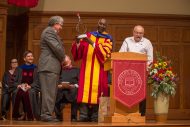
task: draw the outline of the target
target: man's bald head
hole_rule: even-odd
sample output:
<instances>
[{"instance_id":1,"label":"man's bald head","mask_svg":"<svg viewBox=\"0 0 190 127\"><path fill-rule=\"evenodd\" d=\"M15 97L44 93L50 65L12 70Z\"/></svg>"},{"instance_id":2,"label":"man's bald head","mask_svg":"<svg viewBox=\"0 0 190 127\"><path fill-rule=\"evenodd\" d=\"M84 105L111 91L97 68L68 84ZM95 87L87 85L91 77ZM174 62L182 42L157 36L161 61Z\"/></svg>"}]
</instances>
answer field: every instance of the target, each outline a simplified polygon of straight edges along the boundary
<instances>
[{"instance_id":1,"label":"man's bald head","mask_svg":"<svg viewBox=\"0 0 190 127\"><path fill-rule=\"evenodd\" d=\"M136 25L133 30L133 34L135 42L139 42L142 38L144 35L144 30L143 26L139 25Z\"/></svg>"}]
</instances>

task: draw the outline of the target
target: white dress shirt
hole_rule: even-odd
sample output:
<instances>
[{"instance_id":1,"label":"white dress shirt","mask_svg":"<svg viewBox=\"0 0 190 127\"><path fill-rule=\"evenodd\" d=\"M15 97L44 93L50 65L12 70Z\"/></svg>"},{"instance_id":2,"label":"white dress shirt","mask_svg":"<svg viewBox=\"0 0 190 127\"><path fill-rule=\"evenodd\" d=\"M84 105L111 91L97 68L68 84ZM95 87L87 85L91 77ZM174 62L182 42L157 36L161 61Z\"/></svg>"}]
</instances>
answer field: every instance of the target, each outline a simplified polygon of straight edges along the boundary
<instances>
[{"instance_id":1,"label":"white dress shirt","mask_svg":"<svg viewBox=\"0 0 190 127\"><path fill-rule=\"evenodd\" d=\"M135 42L134 37L129 37L125 39L119 51L120 52L133 52L145 54L148 56L148 60L147 64L149 65L152 61L153 63L153 47L150 41L147 39L143 37L139 42Z\"/></svg>"}]
</instances>

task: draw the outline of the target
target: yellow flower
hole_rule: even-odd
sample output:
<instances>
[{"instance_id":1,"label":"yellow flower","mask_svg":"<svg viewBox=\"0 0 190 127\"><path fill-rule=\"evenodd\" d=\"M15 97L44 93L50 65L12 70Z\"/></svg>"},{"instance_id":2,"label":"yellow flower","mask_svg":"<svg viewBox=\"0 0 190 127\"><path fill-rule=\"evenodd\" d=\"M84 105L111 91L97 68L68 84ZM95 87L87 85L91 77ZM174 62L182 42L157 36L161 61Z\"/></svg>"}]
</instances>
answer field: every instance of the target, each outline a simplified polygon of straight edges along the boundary
<instances>
[{"instance_id":1,"label":"yellow flower","mask_svg":"<svg viewBox=\"0 0 190 127\"><path fill-rule=\"evenodd\" d=\"M160 72L159 77L163 77L163 74L161 73Z\"/></svg>"},{"instance_id":2,"label":"yellow flower","mask_svg":"<svg viewBox=\"0 0 190 127\"><path fill-rule=\"evenodd\" d=\"M167 66L167 62L163 62L163 65L164 67Z\"/></svg>"},{"instance_id":3,"label":"yellow flower","mask_svg":"<svg viewBox=\"0 0 190 127\"><path fill-rule=\"evenodd\" d=\"M158 66L159 65L155 63L154 65L157 69Z\"/></svg>"},{"instance_id":4,"label":"yellow flower","mask_svg":"<svg viewBox=\"0 0 190 127\"><path fill-rule=\"evenodd\" d=\"M157 53L157 56L153 65L153 66L151 65L149 69L148 84L152 85L152 91L151 95L156 98L159 92L162 92L168 95L175 95L176 91L175 88L176 84L175 80L176 76L172 71L172 67L170 63L167 60L166 62L167 58L168 57L160 56Z\"/></svg>"},{"instance_id":5,"label":"yellow flower","mask_svg":"<svg viewBox=\"0 0 190 127\"><path fill-rule=\"evenodd\" d=\"M172 71L168 70L167 69L166 73L171 74L172 74Z\"/></svg>"}]
</instances>

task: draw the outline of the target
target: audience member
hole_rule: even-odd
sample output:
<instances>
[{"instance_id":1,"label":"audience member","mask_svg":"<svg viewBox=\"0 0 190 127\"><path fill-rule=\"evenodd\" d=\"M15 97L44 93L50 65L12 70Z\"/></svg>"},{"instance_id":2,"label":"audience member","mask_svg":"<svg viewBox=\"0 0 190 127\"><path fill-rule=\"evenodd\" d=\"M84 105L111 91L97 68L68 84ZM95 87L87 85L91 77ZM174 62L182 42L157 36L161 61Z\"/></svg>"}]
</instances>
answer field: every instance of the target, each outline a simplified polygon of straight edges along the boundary
<instances>
[{"instance_id":1,"label":"audience member","mask_svg":"<svg viewBox=\"0 0 190 127\"><path fill-rule=\"evenodd\" d=\"M16 120L34 120L34 118L38 120L39 118L39 113L40 111L38 106L40 105L38 103L40 102L38 96L38 92L35 92L39 90L39 85L37 79L37 66L34 64L33 63L34 58L32 53L30 50L26 50L28 51L25 51L23 56L24 58L25 64L22 65L18 67L18 70L15 79L15 86L17 86L17 91L15 99L15 102L13 106L13 118ZM20 106L20 102L22 102L23 106L23 110L24 112L21 117L19 111Z\"/></svg>"},{"instance_id":2,"label":"audience member","mask_svg":"<svg viewBox=\"0 0 190 127\"><path fill-rule=\"evenodd\" d=\"M9 70L4 73L2 83L2 97L1 106L2 104L1 109L1 116L2 114L1 120L5 120L6 118L7 113L10 107L10 103L11 95L12 93L12 104L14 104L14 97L16 88L14 87L14 83L17 69L16 68L18 67L18 63L17 59L13 58L15 59L11 59L10 66ZM14 90L14 94L13 92Z\"/></svg>"}]
</instances>

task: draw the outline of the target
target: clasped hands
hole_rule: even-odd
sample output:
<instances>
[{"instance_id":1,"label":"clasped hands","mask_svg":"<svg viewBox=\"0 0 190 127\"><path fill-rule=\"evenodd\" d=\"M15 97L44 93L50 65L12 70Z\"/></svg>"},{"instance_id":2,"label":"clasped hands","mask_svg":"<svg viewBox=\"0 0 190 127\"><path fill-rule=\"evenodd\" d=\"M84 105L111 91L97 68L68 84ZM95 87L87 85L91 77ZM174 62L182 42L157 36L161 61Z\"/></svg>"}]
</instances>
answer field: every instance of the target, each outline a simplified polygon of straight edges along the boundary
<instances>
[{"instance_id":1,"label":"clasped hands","mask_svg":"<svg viewBox=\"0 0 190 127\"><path fill-rule=\"evenodd\" d=\"M17 86L18 89L22 89L24 91L28 91L30 88L31 90L31 86L26 83L23 83Z\"/></svg>"}]
</instances>

